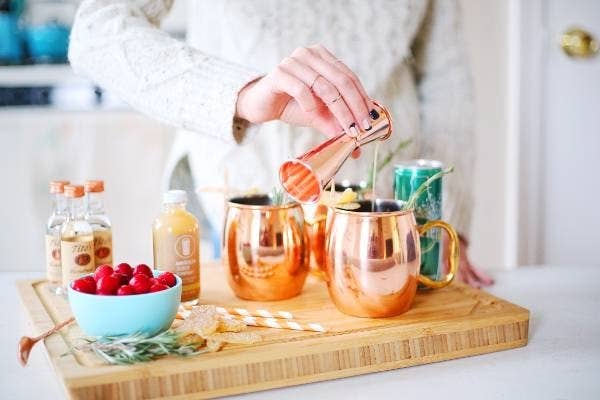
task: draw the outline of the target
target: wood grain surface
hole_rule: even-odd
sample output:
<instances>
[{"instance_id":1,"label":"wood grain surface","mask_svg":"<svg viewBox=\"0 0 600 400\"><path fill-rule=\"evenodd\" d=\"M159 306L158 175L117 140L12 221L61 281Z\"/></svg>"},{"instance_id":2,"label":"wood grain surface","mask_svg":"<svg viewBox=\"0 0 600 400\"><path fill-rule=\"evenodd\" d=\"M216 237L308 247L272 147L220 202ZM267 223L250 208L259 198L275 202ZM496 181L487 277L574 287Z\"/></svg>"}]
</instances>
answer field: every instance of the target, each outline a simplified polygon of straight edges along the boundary
<instances>
[{"instance_id":1,"label":"wood grain surface","mask_svg":"<svg viewBox=\"0 0 600 400\"><path fill-rule=\"evenodd\" d=\"M221 265L202 265L202 286L201 303L254 309L261 308L290 311L299 320L320 323L330 330L326 333L307 332L261 328L249 328L263 335L263 341L253 345L227 345L222 351L188 358L165 358L152 362L127 366L107 366L94 356L69 353L69 349L83 334L75 323L44 341L46 352L68 396L74 399L109 399L206 398L294 385L410 366L509 349L526 345L528 337L529 310L458 283L441 290L419 292L410 311L398 317L382 319L355 318L340 313L330 301L324 283L312 277L308 279L302 295L292 299L275 302L251 302L237 299L227 285ZM50 292L45 281L21 281L16 284L31 325L30 335L36 335L49 329L55 324L71 316L68 302Z\"/></svg>"}]
</instances>

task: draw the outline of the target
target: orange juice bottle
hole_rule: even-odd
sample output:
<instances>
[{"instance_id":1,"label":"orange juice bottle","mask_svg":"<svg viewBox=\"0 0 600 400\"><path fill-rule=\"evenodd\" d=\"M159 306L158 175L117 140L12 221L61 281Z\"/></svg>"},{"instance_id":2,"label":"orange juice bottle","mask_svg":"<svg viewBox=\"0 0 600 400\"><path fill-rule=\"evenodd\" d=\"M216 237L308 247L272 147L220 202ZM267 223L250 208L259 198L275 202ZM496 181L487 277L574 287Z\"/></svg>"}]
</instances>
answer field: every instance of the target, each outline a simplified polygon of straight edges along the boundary
<instances>
[{"instance_id":1,"label":"orange juice bottle","mask_svg":"<svg viewBox=\"0 0 600 400\"><path fill-rule=\"evenodd\" d=\"M155 220L153 226L154 267L160 270L173 272L181 278L183 284L181 301L184 302L198 299L200 292L200 279L199 226L196 218L186 210L187 194L182 190L171 190L163 194L163 204L162 211Z\"/></svg>"}]
</instances>

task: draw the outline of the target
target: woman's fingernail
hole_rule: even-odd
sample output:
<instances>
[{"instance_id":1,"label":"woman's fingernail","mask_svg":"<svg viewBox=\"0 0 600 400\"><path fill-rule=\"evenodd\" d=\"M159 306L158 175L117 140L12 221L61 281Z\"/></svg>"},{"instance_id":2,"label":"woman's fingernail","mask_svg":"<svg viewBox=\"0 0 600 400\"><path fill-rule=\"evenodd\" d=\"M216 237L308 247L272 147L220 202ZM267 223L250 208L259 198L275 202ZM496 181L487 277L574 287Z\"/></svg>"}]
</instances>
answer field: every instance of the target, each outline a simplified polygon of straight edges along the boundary
<instances>
[{"instance_id":1,"label":"woman's fingernail","mask_svg":"<svg viewBox=\"0 0 600 400\"><path fill-rule=\"evenodd\" d=\"M372 127L368 120L368 119L365 118L362 122L362 126L364 130L369 131Z\"/></svg>"},{"instance_id":2,"label":"woman's fingernail","mask_svg":"<svg viewBox=\"0 0 600 400\"><path fill-rule=\"evenodd\" d=\"M350 134L350 136L357 137L359 134L358 129L356 127L356 123L352 123L349 128Z\"/></svg>"},{"instance_id":3,"label":"woman's fingernail","mask_svg":"<svg viewBox=\"0 0 600 400\"><path fill-rule=\"evenodd\" d=\"M374 120L378 119L379 117L379 113L374 109L372 109L369 114L370 114L371 118Z\"/></svg>"}]
</instances>

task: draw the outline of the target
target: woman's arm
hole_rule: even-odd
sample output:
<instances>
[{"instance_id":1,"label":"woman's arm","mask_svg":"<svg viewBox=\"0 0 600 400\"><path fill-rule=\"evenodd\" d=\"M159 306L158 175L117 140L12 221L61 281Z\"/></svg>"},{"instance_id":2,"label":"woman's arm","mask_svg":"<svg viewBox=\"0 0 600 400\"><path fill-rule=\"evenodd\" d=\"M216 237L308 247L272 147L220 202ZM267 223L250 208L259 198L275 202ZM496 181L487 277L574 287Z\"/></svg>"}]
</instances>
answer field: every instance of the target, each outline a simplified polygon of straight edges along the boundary
<instances>
[{"instance_id":1,"label":"woman's arm","mask_svg":"<svg viewBox=\"0 0 600 400\"><path fill-rule=\"evenodd\" d=\"M215 136L233 144L240 138L231 134L234 115L253 123L260 123L278 119L294 125L310 126L328 135L333 135L343 130L355 136L359 125L366 129L370 127L369 111L373 107L358 77L342 62L321 45L298 48L271 71L258 79L258 74L249 69L205 54L170 37L155 26L170 8L172 0L85 0L79 8L72 31L69 58L74 69L89 76L101 85L113 91L135 108L153 117L182 128Z\"/></svg>"},{"instance_id":2,"label":"woman's arm","mask_svg":"<svg viewBox=\"0 0 600 400\"><path fill-rule=\"evenodd\" d=\"M473 203L472 199L475 146L473 132L473 93L460 31L460 19L458 6L455 1L446 0L439 1L431 0L413 49L420 101L423 134L421 154L429 158L442 160L446 165L455 165L455 173L444 177L447 196L444 200L444 213L449 220L462 235L468 235L472 212Z\"/></svg>"},{"instance_id":3,"label":"woman's arm","mask_svg":"<svg viewBox=\"0 0 600 400\"><path fill-rule=\"evenodd\" d=\"M243 87L258 77L256 72L238 65L205 54L171 37L156 27L171 7L172 0L85 0L79 7L72 30L69 51L69 59L75 71L90 77L101 86L110 90L136 109L152 117L178 127L218 137L230 143L235 142L232 130L238 94Z\"/></svg>"}]
</instances>

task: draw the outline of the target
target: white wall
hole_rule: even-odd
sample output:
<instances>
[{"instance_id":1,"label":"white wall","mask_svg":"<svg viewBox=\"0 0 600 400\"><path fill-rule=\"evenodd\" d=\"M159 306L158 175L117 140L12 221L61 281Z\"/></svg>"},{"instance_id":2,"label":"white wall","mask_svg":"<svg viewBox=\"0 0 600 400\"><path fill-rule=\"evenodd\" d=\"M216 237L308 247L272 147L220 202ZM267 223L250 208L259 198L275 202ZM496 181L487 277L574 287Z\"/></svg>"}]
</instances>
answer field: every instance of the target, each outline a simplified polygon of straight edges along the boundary
<instances>
[{"instance_id":1,"label":"white wall","mask_svg":"<svg viewBox=\"0 0 600 400\"><path fill-rule=\"evenodd\" d=\"M471 255L476 264L484 268L504 268L507 262L505 254L505 214L507 135L508 127L507 123L508 43L508 2L501 0L460 0L463 13L465 38L473 76L476 101L476 135L477 139L474 218L471 233Z\"/></svg>"}]
</instances>

